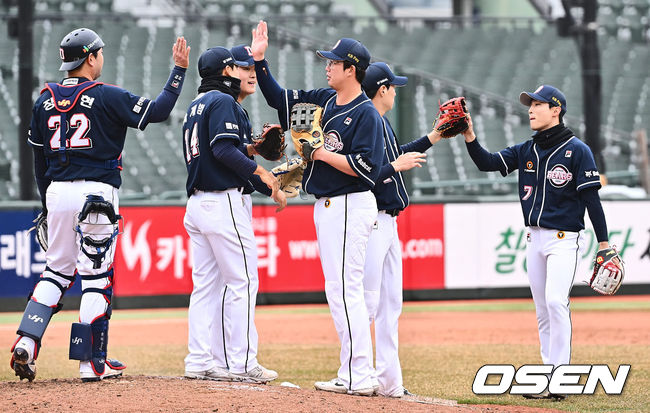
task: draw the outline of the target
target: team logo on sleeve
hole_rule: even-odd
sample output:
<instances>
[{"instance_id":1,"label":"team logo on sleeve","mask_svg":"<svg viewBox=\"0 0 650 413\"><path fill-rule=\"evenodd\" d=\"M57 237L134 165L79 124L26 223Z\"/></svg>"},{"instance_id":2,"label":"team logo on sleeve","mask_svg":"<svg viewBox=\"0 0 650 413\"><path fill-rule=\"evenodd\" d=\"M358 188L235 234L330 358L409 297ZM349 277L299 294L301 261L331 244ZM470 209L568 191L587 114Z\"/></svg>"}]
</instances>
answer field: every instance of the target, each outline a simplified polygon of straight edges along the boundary
<instances>
[{"instance_id":1,"label":"team logo on sleeve","mask_svg":"<svg viewBox=\"0 0 650 413\"><path fill-rule=\"evenodd\" d=\"M324 145L325 149L331 152L338 152L343 149L344 145L337 131L333 130L325 133Z\"/></svg>"},{"instance_id":2,"label":"team logo on sleeve","mask_svg":"<svg viewBox=\"0 0 650 413\"><path fill-rule=\"evenodd\" d=\"M572 173L568 171L567 167L561 164L557 164L550 169L547 173L547 178L552 185L557 188L564 187L567 183L571 181L573 177Z\"/></svg>"}]
</instances>

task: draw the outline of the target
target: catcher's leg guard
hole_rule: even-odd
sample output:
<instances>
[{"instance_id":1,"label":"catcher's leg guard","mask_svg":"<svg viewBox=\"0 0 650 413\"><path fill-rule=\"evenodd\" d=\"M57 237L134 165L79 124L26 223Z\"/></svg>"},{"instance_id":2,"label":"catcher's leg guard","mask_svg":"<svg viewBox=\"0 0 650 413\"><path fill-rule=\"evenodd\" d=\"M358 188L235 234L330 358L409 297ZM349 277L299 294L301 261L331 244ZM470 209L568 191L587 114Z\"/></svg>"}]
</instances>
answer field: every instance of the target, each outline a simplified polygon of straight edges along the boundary
<instances>
[{"instance_id":1,"label":"catcher's leg guard","mask_svg":"<svg viewBox=\"0 0 650 413\"><path fill-rule=\"evenodd\" d=\"M17 332L21 336L25 336L33 339L35 342L40 343L42 337L48 325L51 318L55 311L55 308L42 304L30 299L27 305Z\"/></svg>"},{"instance_id":2,"label":"catcher's leg guard","mask_svg":"<svg viewBox=\"0 0 650 413\"><path fill-rule=\"evenodd\" d=\"M95 275L82 275L82 297L80 322L73 326L71 341L70 358L82 361L81 375L82 381L96 381L109 377L119 376L126 366L116 360L106 360L107 350L109 321L112 311L111 303L112 293L113 272L111 268L108 272ZM79 337L79 341L76 345L72 341ZM83 343L84 338L89 345ZM73 349L73 345L80 346Z\"/></svg>"},{"instance_id":3,"label":"catcher's leg guard","mask_svg":"<svg viewBox=\"0 0 650 413\"><path fill-rule=\"evenodd\" d=\"M10 366L21 380L25 378L32 382L35 379L36 369L34 361L37 358L40 347L41 340L52 316L55 312L55 308L40 303L30 299L27 305L17 332L19 336L11 349L12 355L10 362Z\"/></svg>"},{"instance_id":4,"label":"catcher's leg guard","mask_svg":"<svg viewBox=\"0 0 650 413\"><path fill-rule=\"evenodd\" d=\"M81 211L77 217L78 222L74 229L80 236L80 246L81 250L93 263L93 269L99 269L107 253L113 245L113 242L119 233L119 221L123 218L116 213L112 204L101 196L97 195L88 195L85 203Z\"/></svg>"},{"instance_id":5,"label":"catcher's leg guard","mask_svg":"<svg viewBox=\"0 0 650 413\"><path fill-rule=\"evenodd\" d=\"M71 329L71 336L69 352L69 360L89 361L92 357L92 328L90 324L84 323L73 323Z\"/></svg>"}]
</instances>

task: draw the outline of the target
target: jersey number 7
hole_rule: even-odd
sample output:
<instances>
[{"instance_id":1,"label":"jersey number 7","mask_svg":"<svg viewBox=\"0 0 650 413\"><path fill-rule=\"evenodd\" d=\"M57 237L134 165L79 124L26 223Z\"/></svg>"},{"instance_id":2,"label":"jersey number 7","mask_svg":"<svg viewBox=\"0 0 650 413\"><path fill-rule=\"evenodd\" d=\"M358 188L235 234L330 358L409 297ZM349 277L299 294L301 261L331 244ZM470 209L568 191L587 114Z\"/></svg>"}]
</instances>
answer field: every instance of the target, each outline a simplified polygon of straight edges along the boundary
<instances>
[{"instance_id":1,"label":"jersey number 7","mask_svg":"<svg viewBox=\"0 0 650 413\"><path fill-rule=\"evenodd\" d=\"M92 147L92 141L87 135L90 129L90 121L84 113L77 113L70 116L69 126L75 130L69 140L67 147L72 148L87 148ZM61 142L61 115L52 115L48 120L48 128L54 131L54 133L50 139L50 146L52 150L60 149ZM66 132L68 128L68 125L66 125Z\"/></svg>"}]
</instances>

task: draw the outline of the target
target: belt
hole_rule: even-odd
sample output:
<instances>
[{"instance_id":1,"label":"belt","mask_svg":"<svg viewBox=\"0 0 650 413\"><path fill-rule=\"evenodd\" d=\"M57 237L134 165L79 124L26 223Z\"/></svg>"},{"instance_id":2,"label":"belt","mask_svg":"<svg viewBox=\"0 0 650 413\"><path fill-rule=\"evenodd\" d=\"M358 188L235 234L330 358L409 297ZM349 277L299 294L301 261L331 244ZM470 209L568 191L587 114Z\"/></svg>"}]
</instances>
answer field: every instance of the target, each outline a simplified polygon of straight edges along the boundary
<instances>
[{"instance_id":1,"label":"belt","mask_svg":"<svg viewBox=\"0 0 650 413\"><path fill-rule=\"evenodd\" d=\"M397 209L391 209L389 210L381 210L378 212L383 212L393 217L397 217L400 214L401 210Z\"/></svg>"},{"instance_id":2,"label":"belt","mask_svg":"<svg viewBox=\"0 0 650 413\"><path fill-rule=\"evenodd\" d=\"M204 190L196 188L193 188L192 193L195 194L199 192L215 193L219 193L227 191L233 189L241 193L243 193L244 189L243 185L242 187L238 187L228 188L224 190Z\"/></svg>"}]
</instances>

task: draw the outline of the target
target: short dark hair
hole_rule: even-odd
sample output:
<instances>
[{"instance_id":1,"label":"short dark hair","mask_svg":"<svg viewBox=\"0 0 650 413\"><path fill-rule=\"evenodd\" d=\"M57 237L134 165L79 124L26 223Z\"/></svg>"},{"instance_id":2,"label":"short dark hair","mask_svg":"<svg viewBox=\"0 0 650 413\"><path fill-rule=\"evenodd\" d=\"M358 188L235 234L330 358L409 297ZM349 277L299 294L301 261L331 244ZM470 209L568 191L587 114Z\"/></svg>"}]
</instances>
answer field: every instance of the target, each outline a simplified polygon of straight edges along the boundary
<instances>
[{"instance_id":1,"label":"short dark hair","mask_svg":"<svg viewBox=\"0 0 650 413\"><path fill-rule=\"evenodd\" d=\"M368 98L373 99L377 94L381 87L384 86L388 89L390 88L390 85L383 85L382 85L378 87L370 90L363 88L364 91L368 97Z\"/></svg>"},{"instance_id":2,"label":"short dark hair","mask_svg":"<svg viewBox=\"0 0 650 413\"><path fill-rule=\"evenodd\" d=\"M230 63L223 67L221 71L221 75L224 75L225 71L226 68L229 67L231 68L231 71L236 66L234 62L232 63Z\"/></svg>"},{"instance_id":3,"label":"short dark hair","mask_svg":"<svg viewBox=\"0 0 650 413\"><path fill-rule=\"evenodd\" d=\"M353 65L352 63L347 61L343 61L344 66L344 70L349 68L353 66L355 67L355 76L357 81L361 84L362 84L363 80L364 80L366 71L365 70Z\"/></svg>"}]
</instances>

